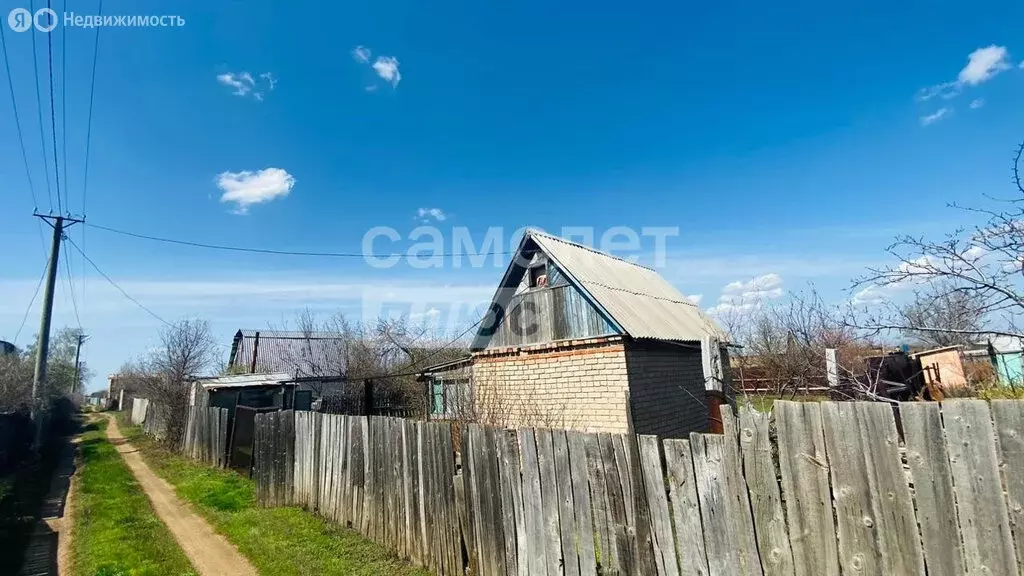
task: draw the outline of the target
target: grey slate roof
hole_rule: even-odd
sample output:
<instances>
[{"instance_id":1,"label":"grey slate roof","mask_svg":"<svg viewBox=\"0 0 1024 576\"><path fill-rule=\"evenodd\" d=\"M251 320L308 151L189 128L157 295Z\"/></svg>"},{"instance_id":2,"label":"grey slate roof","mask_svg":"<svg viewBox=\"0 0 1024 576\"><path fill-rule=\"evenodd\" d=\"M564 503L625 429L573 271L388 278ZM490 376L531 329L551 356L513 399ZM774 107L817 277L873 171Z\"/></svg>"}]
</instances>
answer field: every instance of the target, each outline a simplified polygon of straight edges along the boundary
<instances>
[{"instance_id":1,"label":"grey slate roof","mask_svg":"<svg viewBox=\"0 0 1024 576\"><path fill-rule=\"evenodd\" d=\"M200 386L205 389L233 388L259 386L277 386L287 381L292 377L287 373L278 373L276 374L252 374L221 376L209 378L202 378L197 380Z\"/></svg>"},{"instance_id":2,"label":"grey slate roof","mask_svg":"<svg viewBox=\"0 0 1024 576\"><path fill-rule=\"evenodd\" d=\"M309 334L297 331L251 330L239 330L234 337L229 367L249 373L288 373L294 377L337 376L344 374L344 340L341 335L334 333L315 332ZM252 370L254 351L256 357L255 370Z\"/></svg>"},{"instance_id":3,"label":"grey slate roof","mask_svg":"<svg viewBox=\"0 0 1024 576\"><path fill-rule=\"evenodd\" d=\"M708 336L723 340L727 339L724 331L706 314L654 270L572 242L534 230L529 230L525 237L532 238L543 251L618 324L626 334L634 338L686 342L698 342Z\"/></svg>"}]
</instances>

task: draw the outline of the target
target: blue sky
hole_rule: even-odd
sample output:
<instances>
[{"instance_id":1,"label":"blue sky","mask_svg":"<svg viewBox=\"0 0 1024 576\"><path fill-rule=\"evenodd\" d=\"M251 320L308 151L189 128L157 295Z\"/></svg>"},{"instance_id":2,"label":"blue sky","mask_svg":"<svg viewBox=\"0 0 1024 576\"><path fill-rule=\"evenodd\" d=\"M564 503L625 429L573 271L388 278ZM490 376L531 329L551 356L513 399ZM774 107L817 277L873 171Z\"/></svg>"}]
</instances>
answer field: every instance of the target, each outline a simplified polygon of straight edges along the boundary
<instances>
[{"instance_id":1,"label":"blue sky","mask_svg":"<svg viewBox=\"0 0 1024 576\"><path fill-rule=\"evenodd\" d=\"M978 204L983 194L1008 196L1010 152L1024 134L1021 3L872 2L836 8L816 3L514 3L330 3L302 13L289 4L257 2L110 2L103 7L107 15L181 15L186 25L172 28L104 28L100 36L85 213L91 223L158 236L277 249L359 252L367 229L393 226L404 240L376 244L377 251L406 250L409 234L426 219L450 241L453 227L466 227L478 241L490 227L501 227L506 245L515 230L530 224L557 233L565 226L593 227L598 238L611 227L678 227L660 272L707 308L749 288L771 297L813 283L837 303L863 267L886 262L882 250L895 233L938 235L968 220L946 203ZM206 317L226 348L235 329L280 326L304 306L358 316L380 303L417 313L489 297L502 266L376 269L360 259L325 259L224 253L151 243L78 226L71 236L112 279L162 318ZM0 101L0 339L13 339L46 261L6 89ZM90 387L105 385L105 374L155 344L159 322L121 296L71 250L69 258L82 325L93 337L84 354L98 374ZM83 173L94 29L58 27L53 34L58 150L67 145L67 195L73 213L83 212ZM40 210L48 210L32 61L32 34L36 34L47 156L51 156L45 33L5 31L13 85ZM57 326L76 324L63 268L55 306ZM38 326L38 301L18 342L23 345ZM96 3L84 0L67 11L95 14ZM632 254L648 260L654 245L645 240ZM225 193L264 202L222 202ZM2 1L4 17L25 2Z\"/></svg>"}]
</instances>

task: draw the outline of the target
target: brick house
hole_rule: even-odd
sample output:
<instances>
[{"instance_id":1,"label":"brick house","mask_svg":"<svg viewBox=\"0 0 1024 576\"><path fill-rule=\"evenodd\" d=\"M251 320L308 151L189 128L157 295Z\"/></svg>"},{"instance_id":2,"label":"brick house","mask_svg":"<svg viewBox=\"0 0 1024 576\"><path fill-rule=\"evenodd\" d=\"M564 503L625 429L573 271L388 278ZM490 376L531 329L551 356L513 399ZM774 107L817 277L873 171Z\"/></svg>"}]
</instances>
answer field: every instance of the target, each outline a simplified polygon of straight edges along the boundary
<instances>
[{"instance_id":1,"label":"brick house","mask_svg":"<svg viewBox=\"0 0 1024 576\"><path fill-rule=\"evenodd\" d=\"M714 405L728 387L728 362L723 345L724 333L709 317L652 269L532 229L526 233L500 283L466 357L426 369L420 377L428 383L432 417L456 418L468 410L477 418L509 426L539 426L619 433L656 434L665 437L680 437L709 427L709 404Z\"/></svg>"}]
</instances>

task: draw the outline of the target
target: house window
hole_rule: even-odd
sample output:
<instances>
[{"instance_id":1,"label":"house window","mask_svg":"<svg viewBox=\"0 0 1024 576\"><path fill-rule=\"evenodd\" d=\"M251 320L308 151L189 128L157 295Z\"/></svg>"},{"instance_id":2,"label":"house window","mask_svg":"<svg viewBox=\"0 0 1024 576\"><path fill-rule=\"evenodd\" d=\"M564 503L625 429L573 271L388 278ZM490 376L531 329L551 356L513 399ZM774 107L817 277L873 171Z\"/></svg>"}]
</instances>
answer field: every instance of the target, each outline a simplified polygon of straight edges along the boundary
<instances>
[{"instance_id":1,"label":"house window","mask_svg":"<svg viewBox=\"0 0 1024 576\"><path fill-rule=\"evenodd\" d=\"M531 288L546 287L548 284L547 268L543 265L534 266L529 269L529 285Z\"/></svg>"}]
</instances>

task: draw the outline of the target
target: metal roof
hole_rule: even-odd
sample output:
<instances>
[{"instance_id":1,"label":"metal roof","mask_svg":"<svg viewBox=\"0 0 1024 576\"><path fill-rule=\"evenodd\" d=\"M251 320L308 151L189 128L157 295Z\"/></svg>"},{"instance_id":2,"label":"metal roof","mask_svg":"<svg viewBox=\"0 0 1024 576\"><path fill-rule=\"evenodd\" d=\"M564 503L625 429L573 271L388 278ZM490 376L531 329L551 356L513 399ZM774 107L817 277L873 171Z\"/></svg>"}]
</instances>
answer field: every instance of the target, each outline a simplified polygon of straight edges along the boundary
<instances>
[{"instance_id":1,"label":"metal roof","mask_svg":"<svg viewBox=\"0 0 1024 576\"><path fill-rule=\"evenodd\" d=\"M690 342L698 342L708 336L723 340L727 338L723 330L705 313L654 270L572 242L531 229L527 234L579 286L630 336L637 339L651 339Z\"/></svg>"},{"instance_id":2,"label":"metal roof","mask_svg":"<svg viewBox=\"0 0 1024 576\"><path fill-rule=\"evenodd\" d=\"M294 377L327 376L337 376L344 372L345 357L344 352L345 340L341 334L318 332L310 333L266 330L238 330L233 343L230 366L254 373L288 373ZM255 370L253 370L253 361L255 351Z\"/></svg>"},{"instance_id":3,"label":"metal roof","mask_svg":"<svg viewBox=\"0 0 1024 576\"><path fill-rule=\"evenodd\" d=\"M276 373L274 374L256 374L234 375L199 379L197 381L202 388L207 389L264 386L277 386L291 379L290 373Z\"/></svg>"}]
</instances>

